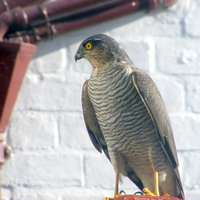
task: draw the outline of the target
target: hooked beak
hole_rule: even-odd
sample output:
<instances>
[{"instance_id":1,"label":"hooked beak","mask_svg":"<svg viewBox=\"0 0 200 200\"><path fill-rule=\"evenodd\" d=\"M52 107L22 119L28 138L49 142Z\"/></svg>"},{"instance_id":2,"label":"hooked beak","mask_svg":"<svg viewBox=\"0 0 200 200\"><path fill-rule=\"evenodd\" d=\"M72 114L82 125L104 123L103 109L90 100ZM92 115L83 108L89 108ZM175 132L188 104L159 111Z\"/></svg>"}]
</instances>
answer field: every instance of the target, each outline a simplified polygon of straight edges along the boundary
<instances>
[{"instance_id":1,"label":"hooked beak","mask_svg":"<svg viewBox=\"0 0 200 200\"><path fill-rule=\"evenodd\" d=\"M77 51L74 57L74 58L77 63L77 60L79 60L84 57L83 56L79 51Z\"/></svg>"}]
</instances>

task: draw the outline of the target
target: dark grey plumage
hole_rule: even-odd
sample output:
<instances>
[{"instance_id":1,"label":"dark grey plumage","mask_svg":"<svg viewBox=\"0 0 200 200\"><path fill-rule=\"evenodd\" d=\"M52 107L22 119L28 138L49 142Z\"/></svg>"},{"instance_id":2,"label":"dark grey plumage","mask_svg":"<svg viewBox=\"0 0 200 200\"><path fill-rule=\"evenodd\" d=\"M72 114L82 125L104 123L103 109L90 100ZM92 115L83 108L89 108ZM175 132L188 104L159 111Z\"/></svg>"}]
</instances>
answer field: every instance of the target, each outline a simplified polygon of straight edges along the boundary
<instances>
[{"instance_id":1,"label":"dark grey plumage","mask_svg":"<svg viewBox=\"0 0 200 200\"><path fill-rule=\"evenodd\" d=\"M75 56L75 60L86 58L91 64L93 68L90 78L83 86L82 100L84 117L87 129L90 137L97 150L101 152L103 150L112 163L117 174L121 174L130 178L141 190L147 186L152 192L154 189L154 172L158 172L159 176L159 190L161 195L168 193L179 198L184 199L183 191L178 170L178 160L172 131L169 118L162 98L153 80L144 72L136 68L126 53L118 43L112 38L103 34L99 34L90 37L82 42Z\"/></svg>"}]
</instances>

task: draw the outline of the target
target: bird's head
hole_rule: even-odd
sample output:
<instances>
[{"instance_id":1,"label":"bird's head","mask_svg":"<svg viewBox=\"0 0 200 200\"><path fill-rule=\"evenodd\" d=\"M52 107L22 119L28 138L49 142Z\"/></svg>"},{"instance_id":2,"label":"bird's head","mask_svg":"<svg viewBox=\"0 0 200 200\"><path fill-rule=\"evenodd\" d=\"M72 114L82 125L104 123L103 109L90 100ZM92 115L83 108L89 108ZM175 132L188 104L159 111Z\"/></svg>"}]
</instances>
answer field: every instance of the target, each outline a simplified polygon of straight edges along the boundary
<instances>
[{"instance_id":1,"label":"bird's head","mask_svg":"<svg viewBox=\"0 0 200 200\"><path fill-rule=\"evenodd\" d=\"M101 68L107 66L112 62L117 61L125 57L127 58L128 57L124 50L121 47L114 39L106 35L102 34L98 34L89 37L82 42L79 47L75 55L75 61L80 60L78 59L84 58L88 60L94 68Z\"/></svg>"}]
</instances>

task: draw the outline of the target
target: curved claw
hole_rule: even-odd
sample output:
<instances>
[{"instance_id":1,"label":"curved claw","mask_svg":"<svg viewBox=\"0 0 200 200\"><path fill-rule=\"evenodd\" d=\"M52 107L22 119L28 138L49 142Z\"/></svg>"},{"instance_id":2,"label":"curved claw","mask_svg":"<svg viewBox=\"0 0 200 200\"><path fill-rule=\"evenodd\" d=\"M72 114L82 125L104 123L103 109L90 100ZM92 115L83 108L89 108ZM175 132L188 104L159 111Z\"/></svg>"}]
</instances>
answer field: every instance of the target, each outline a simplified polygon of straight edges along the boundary
<instances>
[{"instance_id":1,"label":"curved claw","mask_svg":"<svg viewBox=\"0 0 200 200\"><path fill-rule=\"evenodd\" d=\"M158 196L160 195L156 195L149 190L148 188L144 188L143 191L144 195L149 196ZM162 196L165 197L171 196L167 193Z\"/></svg>"},{"instance_id":2,"label":"curved claw","mask_svg":"<svg viewBox=\"0 0 200 200\"><path fill-rule=\"evenodd\" d=\"M143 191L144 195L149 196L158 196L156 195L149 190L148 188L144 188Z\"/></svg>"},{"instance_id":3,"label":"curved claw","mask_svg":"<svg viewBox=\"0 0 200 200\"><path fill-rule=\"evenodd\" d=\"M112 198L106 197L102 200L112 200L116 198L124 195L126 193L124 191L119 191L121 192L117 194Z\"/></svg>"}]
</instances>

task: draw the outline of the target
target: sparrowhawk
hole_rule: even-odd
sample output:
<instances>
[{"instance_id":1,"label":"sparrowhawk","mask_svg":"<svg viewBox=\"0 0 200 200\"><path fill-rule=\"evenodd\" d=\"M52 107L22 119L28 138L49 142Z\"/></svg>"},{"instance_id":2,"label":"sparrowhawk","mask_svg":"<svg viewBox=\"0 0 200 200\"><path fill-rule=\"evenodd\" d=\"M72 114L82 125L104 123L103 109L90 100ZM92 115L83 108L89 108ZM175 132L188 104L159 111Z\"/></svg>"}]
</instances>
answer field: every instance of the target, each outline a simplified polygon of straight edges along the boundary
<instances>
[{"instance_id":1,"label":"sparrowhawk","mask_svg":"<svg viewBox=\"0 0 200 200\"><path fill-rule=\"evenodd\" d=\"M118 183L121 174L126 176L142 190L146 187L157 195L164 195L166 192L172 196L184 199L184 194L178 168L178 159L172 130L169 118L163 100L157 87L154 82L147 73L137 68L123 49L113 38L103 34L99 34L86 38L80 45L75 56L76 61L82 58L88 59L92 66L92 72L90 78L85 82L82 92L82 103L84 119L88 133L93 144L99 152L103 151L112 164L116 173L115 196L118 192Z\"/></svg>"}]
</instances>

